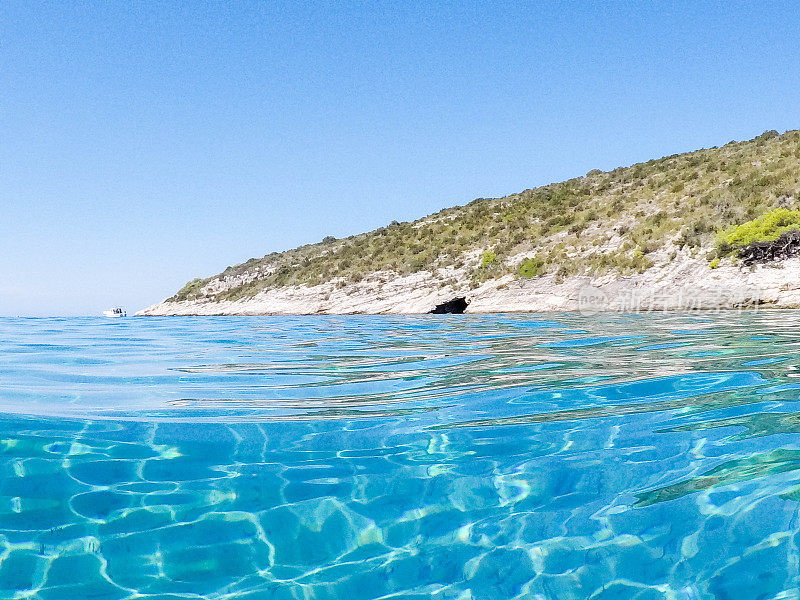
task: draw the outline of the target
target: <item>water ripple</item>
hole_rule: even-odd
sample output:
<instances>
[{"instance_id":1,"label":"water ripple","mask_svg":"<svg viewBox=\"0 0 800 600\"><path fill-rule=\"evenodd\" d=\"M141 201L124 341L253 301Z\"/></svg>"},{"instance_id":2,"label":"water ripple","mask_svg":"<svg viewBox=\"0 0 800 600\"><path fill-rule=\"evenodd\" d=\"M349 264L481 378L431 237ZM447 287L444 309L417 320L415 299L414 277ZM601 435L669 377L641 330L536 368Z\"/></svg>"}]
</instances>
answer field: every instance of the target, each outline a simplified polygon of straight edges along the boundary
<instances>
[{"instance_id":1,"label":"water ripple","mask_svg":"<svg viewBox=\"0 0 800 600\"><path fill-rule=\"evenodd\" d=\"M764 311L747 313L618 315L498 315L490 316L83 319L0 319L0 597L59 599L297 598L588 599L787 599L800 597L800 354L800 313Z\"/></svg>"}]
</instances>

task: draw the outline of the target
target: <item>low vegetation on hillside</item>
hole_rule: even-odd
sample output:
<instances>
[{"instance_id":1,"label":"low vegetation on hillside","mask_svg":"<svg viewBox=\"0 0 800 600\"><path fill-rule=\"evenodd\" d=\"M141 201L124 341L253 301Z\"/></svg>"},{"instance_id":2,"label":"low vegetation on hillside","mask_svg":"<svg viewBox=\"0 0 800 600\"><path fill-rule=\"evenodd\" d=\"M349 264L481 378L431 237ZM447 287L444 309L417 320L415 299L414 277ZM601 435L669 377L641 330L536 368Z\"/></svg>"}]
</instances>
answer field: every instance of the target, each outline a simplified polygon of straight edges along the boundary
<instances>
[{"instance_id":1,"label":"low vegetation on hillside","mask_svg":"<svg viewBox=\"0 0 800 600\"><path fill-rule=\"evenodd\" d=\"M364 280L403 276L423 271L443 286L465 278L472 285L509 274L523 279L549 274L561 278L572 275L614 272L624 274L644 271L654 264L672 259L678 251L698 252L711 261L754 239L773 239L788 229L800 229L800 213L794 211L800 190L800 131L769 131L751 140L658 159L607 172L592 170L584 176L495 199L478 199L462 207L449 208L414 222L397 223L345 239L325 238L322 242L250 260L213 277L191 281L170 300L184 300L206 297L222 300L249 297L267 288L328 282L346 285Z\"/></svg>"}]
</instances>

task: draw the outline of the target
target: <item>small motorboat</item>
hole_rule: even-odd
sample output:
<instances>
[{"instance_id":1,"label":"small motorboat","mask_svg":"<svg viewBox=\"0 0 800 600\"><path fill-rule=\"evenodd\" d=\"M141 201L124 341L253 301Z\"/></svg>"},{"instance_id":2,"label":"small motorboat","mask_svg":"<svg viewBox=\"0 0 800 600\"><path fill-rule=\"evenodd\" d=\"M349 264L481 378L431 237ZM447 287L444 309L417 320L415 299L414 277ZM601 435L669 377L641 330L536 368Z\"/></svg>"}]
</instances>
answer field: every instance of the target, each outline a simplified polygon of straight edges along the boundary
<instances>
[{"instance_id":1,"label":"small motorboat","mask_svg":"<svg viewBox=\"0 0 800 600\"><path fill-rule=\"evenodd\" d=\"M103 316L113 318L117 318L126 317L127 315L126 311L119 307L103 310Z\"/></svg>"}]
</instances>

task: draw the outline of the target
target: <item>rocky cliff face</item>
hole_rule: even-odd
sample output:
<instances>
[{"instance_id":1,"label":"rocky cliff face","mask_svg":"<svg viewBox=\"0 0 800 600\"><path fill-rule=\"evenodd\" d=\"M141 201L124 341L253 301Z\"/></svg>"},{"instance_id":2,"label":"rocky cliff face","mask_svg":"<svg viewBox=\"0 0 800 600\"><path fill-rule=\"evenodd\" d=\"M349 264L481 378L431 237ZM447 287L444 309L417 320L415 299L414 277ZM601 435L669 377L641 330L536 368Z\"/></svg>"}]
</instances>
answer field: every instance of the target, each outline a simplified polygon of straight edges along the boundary
<instances>
[{"instance_id":1,"label":"rocky cliff face","mask_svg":"<svg viewBox=\"0 0 800 600\"><path fill-rule=\"evenodd\" d=\"M707 310L761 307L766 308L800 308L800 258L792 258L782 262L744 267L725 261L716 269L711 269L707 260L681 255L670 263L631 276L573 277L560 280L552 274L524 281L509 275L488 281L473 289L459 285L440 287L431 284L431 278L419 274L387 281L380 285L365 283L340 287L330 284L314 286L294 286L265 290L251 298L228 301L165 301L141 311L138 315L224 315L303 314L426 314L437 305L462 295L469 301L466 313L576 311L591 313L603 311L642 312L654 310Z\"/></svg>"}]
</instances>

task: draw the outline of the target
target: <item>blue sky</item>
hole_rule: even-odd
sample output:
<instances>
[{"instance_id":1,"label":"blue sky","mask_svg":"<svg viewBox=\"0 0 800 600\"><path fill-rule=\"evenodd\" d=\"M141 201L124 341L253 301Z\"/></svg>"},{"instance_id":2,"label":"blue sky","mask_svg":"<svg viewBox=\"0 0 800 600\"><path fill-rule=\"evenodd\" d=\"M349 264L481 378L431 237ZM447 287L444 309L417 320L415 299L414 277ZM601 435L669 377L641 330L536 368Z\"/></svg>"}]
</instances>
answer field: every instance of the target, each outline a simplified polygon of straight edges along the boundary
<instances>
[{"instance_id":1,"label":"blue sky","mask_svg":"<svg viewBox=\"0 0 800 600\"><path fill-rule=\"evenodd\" d=\"M229 265L332 235L339 237L414 218L479 197L495 197L585 173L754 136L766 129L800 129L800 51L796 43L797 9L791 2L429 3L255 3L4 2L0 12L0 315L94 314L114 303L135 310L170 295L192 277L215 274Z\"/></svg>"}]
</instances>

